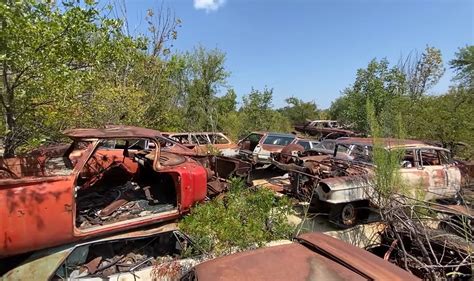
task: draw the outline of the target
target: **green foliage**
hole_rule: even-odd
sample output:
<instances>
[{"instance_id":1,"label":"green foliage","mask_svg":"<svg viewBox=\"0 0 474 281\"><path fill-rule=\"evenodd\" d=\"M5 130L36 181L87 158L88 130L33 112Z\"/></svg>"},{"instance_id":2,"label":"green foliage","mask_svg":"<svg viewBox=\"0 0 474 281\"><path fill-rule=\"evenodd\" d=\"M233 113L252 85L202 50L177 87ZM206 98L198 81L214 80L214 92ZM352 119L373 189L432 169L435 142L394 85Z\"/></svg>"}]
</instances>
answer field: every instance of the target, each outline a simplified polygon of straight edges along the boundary
<instances>
[{"instance_id":1,"label":"green foliage","mask_svg":"<svg viewBox=\"0 0 474 281\"><path fill-rule=\"evenodd\" d=\"M374 108L371 101L367 100L366 109L367 107L367 117L370 127L370 134L373 139L373 162L375 165L375 188L377 192L378 198L374 198L379 206L383 206L391 199L394 194L404 192L403 188L403 184L400 179L399 171L401 158L402 157L401 150L387 150L383 138L383 132L387 132L387 129L382 128L376 118ZM392 132L391 135L395 135L399 139L404 139L404 134L402 128L401 118L400 114L396 115L398 127L396 132Z\"/></svg>"},{"instance_id":2,"label":"green foliage","mask_svg":"<svg viewBox=\"0 0 474 281\"><path fill-rule=\"evenodd\" d=\"M456 72L456 76L454 77L454 81L458 81L461 86L468 88L472 90L474 89L474 45L470 45L459 49L459 50L456 54L454 59L450 61L451 66Z\"/></svg>"},{"instance_id":3,"label":"green foliage","mask_svg":"<svg viewBox=\"0 0 474 281\"><path fill-rule=\"evenodd\" d=\"M71 106L76 106L76 95L92 89L97 74L112 62L119 64L126 55L141 47L142 40L135 40L123 34L121 30L122 23L118 20L107 18L102 15L96 4L89 1L83 4L72 2L65 2L61 7L42 1L38 1L5 1L0 3L1 33L1 55L2 86L0 94L1 110L5 121L5 155L12 155L16 147L41 134L49 134L50 130L57 131L67 120Z\"/></svg>"},{"instance_id":4,"label":"green foliage","mask_svg":"<svg viewBox=\"0 0 474 281\"><path fill-rule=\"evenodd\" d=\"M400 66L406 77L408 87L408 91L411 99L415 99L419 98L424 94L438 82L444 73L445 70L443 66L443 62L441 52L439 49L433 47L427 46L421 56L422 57L415 56L413 59L410 55L402 66Z\"/></svg>"},{"instance_id":5,"label":"green foliage","mask_svg":"<svg viewBox=\"0 0 474 281\"><path fill-rule=\"evenodd\" d=\"M281 113L290 120L291 124L301 124L308 120L314 120L320 118L320 113L315 103L313 102L305 102L302 100L295 97L291 97L284 100L288 105L279 110L280 114Z\"/></svg>"},{"instance_id":6,"label":"green foliage","mask_svg":"<svg viewBox=\"0 0 474 281\"><path fill-rule=\"evenodd\" d=\"M366 105L368 99L373 105L375 119L381 128L387 128L382 135L389 135L388 131L392 129L395 125L392 121L393 112L396 111L397 100L404 94L405 81L405 77L401 71L395 67L390 68L388 61L384 59L380 61L372 60L368 65L366 69L358 69L356 79L352 87L344 89L342 96L333 102L330 112L332 119L340 120L344 123L351 124L355 130L366 133L370 131L367 118Z\"/></svg>"},{"instance_id":7,"label":"green foliage","mask_svg":"<svg viewBox=\"0 0 474 281\"><path fill-rule=\"evenodd\" d=\"M466 88L451 88L447 94L436 96L425 96L420 100L405 107L406 125L408 136L414 138L433 140L439 141L447 148L455 149L454 144L460 142L466 143L474 148L474 96ZM472 156L473 150L464 152L464 157L468 158Z\"/></svg>"},{"instance_id":8,"label":"green foliage","mask_svg":"<svg viewBox=\"0 0 474 281\"><path fill-rule=\"evenodd\" d=\"M217 113L214 105L219 89L226 86L226 80L230 74L224 68L225 59L225 55L222 51L215 49L209 51L202 47L198 47L191 53L186 53L184 57L187 64L184 75L185 91L183 94L186 99L184 117L187 121L187 130L200 130L215 131L217 126Z\"/></svg>"},{"instance_id":9,"label":"green foliage","mask_svg":"<svg viewBox=\"0 0 474 281\"><path fill-rule=\"evenodd\" d=\"M287 198L276 198L272 192L264 188L246 188L243 182L234 180L231 185L231 191L222 199L218 198L204 204L194 207L189 215L180 222L180 228L196 241L198 245L208 252L218 256L235 251L240 251L262 245L267 242L279 239L290 239L294 229L288 224L287 215L292 212L291 206Z\"/></svg>"},{"instance_id":10,"label":"green foliage","mask_svg":"<svg viewBox=\"0 0 474 281\"><path fill-rule=\"evenodd\" d=\"M243 104L239 111L239 114L242 121L242 129L240 136L256 130L269 131L277 131L286 132L291 130L291 125L288 119L279 112L272 108L273 89L264 88L262 92L253 88L249 95L243 97Z\"/></svg>"}]
</instances>

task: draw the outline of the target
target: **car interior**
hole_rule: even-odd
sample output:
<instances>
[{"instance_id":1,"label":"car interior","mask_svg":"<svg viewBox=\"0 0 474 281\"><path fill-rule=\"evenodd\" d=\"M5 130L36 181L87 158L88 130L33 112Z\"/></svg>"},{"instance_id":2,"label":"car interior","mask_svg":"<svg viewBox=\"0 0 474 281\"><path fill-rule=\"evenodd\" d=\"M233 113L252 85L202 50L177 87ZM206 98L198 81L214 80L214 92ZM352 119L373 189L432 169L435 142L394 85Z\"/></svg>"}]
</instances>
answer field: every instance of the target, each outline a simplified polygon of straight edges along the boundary
<instances>
[{"instance_id":1,"label":"car interior","mask_svg":"<svg viewBox=\"0 0 474 281\"><path fill-rule=\"evenodd\" d=\"M96 226L101 226L134 218L148 216L176 209L177 205L176 181L174 173L156 172L153 167L154 159L154 149L146 148L138 145L143 142L136 140L112 140L117 144L110 148L111 140L101 142L84 166L77 179L76 186L76 220L75 225L80 229L86 229ZM175 165L186 161L183 156L163 152L159 160L161 164Z\"/></svg>"}]
</instances>

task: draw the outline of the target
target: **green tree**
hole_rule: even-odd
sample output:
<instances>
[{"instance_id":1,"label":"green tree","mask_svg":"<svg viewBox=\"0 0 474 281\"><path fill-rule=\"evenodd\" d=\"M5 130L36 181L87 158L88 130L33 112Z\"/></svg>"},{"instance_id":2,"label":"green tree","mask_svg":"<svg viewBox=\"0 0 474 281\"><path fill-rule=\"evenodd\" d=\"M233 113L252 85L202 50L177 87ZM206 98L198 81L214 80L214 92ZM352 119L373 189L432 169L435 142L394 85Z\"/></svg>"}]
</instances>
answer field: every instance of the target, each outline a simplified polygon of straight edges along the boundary
<instances>
[{"instance_id":1,"label":"green tree","mask_svg":"<svg viewBox=\"0 0 474 281\"><path fill-rule=\"evenodd\" d=\"M304 123L307 119L312 120L318 119L320 117L320 113L315 102L311 101L312 102L306 102L296 97L290 97L284 100L288 104L278 111L289 119L292 124Z\"/></svg>"},{"instance_id":2,"label":"green tree","mask_svg":"<svg viewBox=\"0 0 474 281\"><path fill-rule=\"evenodd\" d=\"M351 87L347 88L343 91L342 96L333 102L330 109L331 114L331 118L343 121L344 123L351 124L355 130L367 133L371 131L367 120L366 105L368 99L373 106L374 115L381 128L389 128L394 125L391 116L396 111L400 99L402 99L406 92L405 83L405 75L396 67L390 68L388 61L384 59L379 61L374 59L368 64L367 68L358 70L355 82ZM389 129L384 133L389 134Z\"/></svg>"},{"instance_id":3,"label":"green tree","mask_svg":"<svg viewBox=\"0 0 474 281\"><path fill-rule=\"evenodd\" d=\"M223 96L216 98L215 103L216 108L217 112L217 130L224 132L231 138L237 140L242 129L241 124L237 110L237 95L233 89L228 89L227 93Z\"/></svg>"},{"instance_id":4,"label":"green tree","mask_svg":"<svg viewBox=\"0 0 474 281\"><path fill-rule=\"evenodd\" d=\"M184 94L185 106L185 117L188 130L216 130L217 122L217 115L215 103L217 95L221 89L227 86L227 79L229 75L225 68L225 54L221 51L217 49L207 50L204 47L200 46L191 53L185 53L186 64L185 73L185 90Z\"/></svg>"},{"instance_id":5,"label":"green tree","mask_svg":"<svg viewBox=\"0 0 474 281\"><path fill-rule=\"evenodd\" d=\"M427 46L421 55L408 56L406 60L401 64L399 65L400 69L405 75L408 88L408 93L413 100L417 99L427 92L431 88L438 83L439 79L443 76L445 70L443 66L443 62L441 52L439 49L433 47Z\"/></svg>"},{"instance_id":6,"label":"green tree","mask_svg":"<svg viewBox=\"0 0 474 281\"><path fill-rule=\"evenodd\" d=\"M414 107L410 107L413 113L413 117L406 121L407 131L410 137L422 139L435 140L442 142L443 146L450 148L455 148L454 144L458 142L465 142L474 148L474 97L466 88L452 88L447 94L436 96L426 96ZM464 155L469 158L471 151Z\"/></svg>"},{"instance_id":7,"label":"green tree","mask_svg":"<svg viewBox=\"0 0 474 281\"><path fill-rule=\"evenodd\" d=\"M273 100L273 89L264 88L262 91L252 89L250 94L242 98L242 106L239 111L240 119L242 123L242 128L241 135L245 134L251 131L257 130L272 131L279 131L286 132L292 129L291 128L289 120L279 112L273 109L272 98Z\"/></svg>"},{"instance_id":8,"label":"green tree","mask_svg":"<svg viewBox=\"0 0 474 281\"><path fill-rule=\"evenodd\" d=\"M35 136L43 128L53 121L50 115L56 118L75 107L76 93L85 92L92 87L89 82L93 81L97 70L118 61L127 54L141 47L139 42L123 34L120 20L106 18L92 1L87 1L83 4L72 1L66 1L60 7L43 1L25 0L27 1L4 1L0 3L0 14L1 34L0 38L2 83L0 94L0 106L4 121L5 131L5 157L13 156L16 148Z\"/></svg>"},{"instance_id":9,"label":"green tree","mask_svg":"<svg viewBox=\"0 0 474 281\"><path fill-rule=\"evenodd\" d=\"M459 51L455 54L455 58L450 61L451 68L453 68L456 74L453 80L458 82L462 86L467 88L474 89L474 45L470 45L459 49Z\"/></svg>"}]
</instances>

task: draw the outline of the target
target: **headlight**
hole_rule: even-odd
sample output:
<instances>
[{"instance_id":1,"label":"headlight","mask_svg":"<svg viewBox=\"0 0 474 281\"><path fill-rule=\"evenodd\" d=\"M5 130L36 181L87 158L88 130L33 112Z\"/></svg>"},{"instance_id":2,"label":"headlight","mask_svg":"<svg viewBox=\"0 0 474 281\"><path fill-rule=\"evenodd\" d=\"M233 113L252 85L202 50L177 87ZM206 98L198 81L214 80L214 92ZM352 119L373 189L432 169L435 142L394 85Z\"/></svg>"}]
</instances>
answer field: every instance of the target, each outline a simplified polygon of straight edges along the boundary
<instances>
[{"instance_id":1,"label":"headlight","mask_svg":"<svg viewBox=\"0 0 474 281\"><path fill-rule=\"evenodd\" d=\"M321 188L324 193L329 193L331 190L329 186L323 183L320 183Z\"/></svg>"}]
</instances>

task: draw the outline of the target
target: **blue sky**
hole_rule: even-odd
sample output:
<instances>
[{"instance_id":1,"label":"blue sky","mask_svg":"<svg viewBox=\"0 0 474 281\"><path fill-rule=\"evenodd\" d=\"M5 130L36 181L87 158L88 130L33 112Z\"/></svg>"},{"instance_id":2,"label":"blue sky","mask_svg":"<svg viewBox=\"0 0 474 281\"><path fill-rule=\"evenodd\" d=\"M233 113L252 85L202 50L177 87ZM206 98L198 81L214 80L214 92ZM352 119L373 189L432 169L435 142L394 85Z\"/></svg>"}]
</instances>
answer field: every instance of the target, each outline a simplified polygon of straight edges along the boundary
<instances>
[{"instance_id":1,"label":"blue sky","mask_svg":"<svg viewBox=\"0 0 474 281\"><path fill-rule=\"evenodd\" d=\"M474 1L440 0L396 0L389 1L359 0L203 0L164 0L164 6L171 8L182 21L174 47L176 51L187 51L200 44L208 48L218 48L226 53L226 67L231 73L228 84L235 89L239 97L249 93L252 87L260 89L266 86L274 89L274 106L283 106L285 97L295 96L307 101L315 101L319 107L326 108L339 96L341 91L353 82L358 68L364 68L372 58L386 58L395 65L400 57L416 50L421 52L427 44L441 49L447 71L439 84L431 90L432 94L442 93L448 89L452 75L447 62L452 59L458 47L474 44ZM126 4L130 28L139 32L145 28L144 17L148 8L158 8L162 2L147 0L127 0Z\"/></svg>"}]
</instances>

